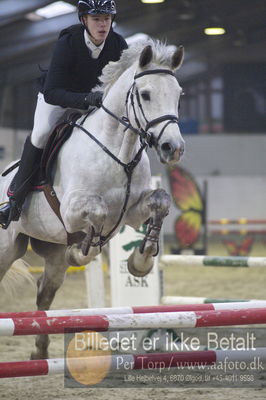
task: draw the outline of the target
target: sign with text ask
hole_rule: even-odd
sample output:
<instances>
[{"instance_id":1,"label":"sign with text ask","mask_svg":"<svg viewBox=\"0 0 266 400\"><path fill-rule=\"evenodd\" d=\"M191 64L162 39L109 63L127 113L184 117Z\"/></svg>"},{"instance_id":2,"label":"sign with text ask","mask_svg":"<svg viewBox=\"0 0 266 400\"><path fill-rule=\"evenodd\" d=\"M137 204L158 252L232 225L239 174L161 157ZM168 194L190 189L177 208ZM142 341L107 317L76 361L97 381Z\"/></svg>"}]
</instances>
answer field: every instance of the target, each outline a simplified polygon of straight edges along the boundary
<instances>
[{"instance_id":1,"label":"sign with text ask","mask_svg":"<svg viewBox=\"0 0 266 400\"><path fill-rule=\"evenodd\" d=\"M158 305L160 302L160 283L158 261L158 256L154 257L154 266L151 272L144 277L136 277L128 272L127 260L137 246L138 248L145 236L147 225L143 225L137 230L125 225L121 230L110 242L110 258L111 280L111 301L112 307L126 306L153 305ZM153 178L152 187L156 188L160 187L160 178Z\"/></svg>"}]
</instances>

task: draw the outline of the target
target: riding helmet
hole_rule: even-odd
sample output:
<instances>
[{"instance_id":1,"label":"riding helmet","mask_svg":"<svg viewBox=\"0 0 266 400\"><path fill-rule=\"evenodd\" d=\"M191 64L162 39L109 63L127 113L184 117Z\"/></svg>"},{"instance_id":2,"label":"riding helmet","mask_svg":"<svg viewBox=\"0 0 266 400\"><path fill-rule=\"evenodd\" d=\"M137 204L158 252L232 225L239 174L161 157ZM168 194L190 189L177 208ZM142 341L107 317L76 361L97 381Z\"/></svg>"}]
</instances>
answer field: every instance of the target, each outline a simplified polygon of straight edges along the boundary
<instances>
[{"instance_id":1,"label":"riding helmet","mask_svg":"<svg viewBox=\"0 0 266 400\"><path fill-rule=\"evenodd\" d=\"M78 3L78 15L80 19L83 15L91 14L89 15L104 14L108 14L115 15L116 13L116 4L114 0L79 0Z\"/></svg>"}]
</instances>

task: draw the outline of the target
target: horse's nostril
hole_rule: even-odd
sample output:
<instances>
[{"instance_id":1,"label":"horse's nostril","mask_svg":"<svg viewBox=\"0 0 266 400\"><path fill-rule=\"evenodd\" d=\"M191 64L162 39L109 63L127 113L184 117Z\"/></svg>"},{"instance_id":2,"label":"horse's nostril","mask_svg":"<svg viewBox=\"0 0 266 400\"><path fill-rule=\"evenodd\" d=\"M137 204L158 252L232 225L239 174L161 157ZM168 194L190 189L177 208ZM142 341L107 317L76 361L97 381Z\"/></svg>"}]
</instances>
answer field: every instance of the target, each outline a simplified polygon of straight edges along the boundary
<instances>
[{"instance_id":1,"label":"horse's nostril","mask_svg":"<svg viewBox=\"0 0 266 400\"><path fill-rule=\"evenodd\" d=\"M166 152L168 152L172 151L172 147L169 143L165 142L167 143L163 143L161 147L162 150Z\"/></svg>"}]
</instances>

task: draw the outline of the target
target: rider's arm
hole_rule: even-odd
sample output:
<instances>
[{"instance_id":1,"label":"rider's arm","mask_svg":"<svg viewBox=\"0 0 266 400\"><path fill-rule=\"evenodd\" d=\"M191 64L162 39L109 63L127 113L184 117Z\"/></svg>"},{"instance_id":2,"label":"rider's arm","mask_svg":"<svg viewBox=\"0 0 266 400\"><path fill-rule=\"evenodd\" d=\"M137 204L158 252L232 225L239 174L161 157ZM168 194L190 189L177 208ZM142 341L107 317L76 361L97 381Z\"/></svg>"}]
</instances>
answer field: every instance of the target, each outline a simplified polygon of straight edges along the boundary
<instances>
[{"instance_id":1,"label":"rider's arm","mask_svg":"<svg viewBox=\"0 0 266 400\"><path fill-rule=\"evenodd\" d=\"M88 94L87 92L81 93L72 92L68 89L71 85L71 65L72 65L74 56L70 41L71 39L68 35L64 35L58 39L53 55L52 59L46 79L43 92L45 100L47 103L64 107L82 109L86 109L87 107L85 99Z\"/></svg>"}]
</instances>

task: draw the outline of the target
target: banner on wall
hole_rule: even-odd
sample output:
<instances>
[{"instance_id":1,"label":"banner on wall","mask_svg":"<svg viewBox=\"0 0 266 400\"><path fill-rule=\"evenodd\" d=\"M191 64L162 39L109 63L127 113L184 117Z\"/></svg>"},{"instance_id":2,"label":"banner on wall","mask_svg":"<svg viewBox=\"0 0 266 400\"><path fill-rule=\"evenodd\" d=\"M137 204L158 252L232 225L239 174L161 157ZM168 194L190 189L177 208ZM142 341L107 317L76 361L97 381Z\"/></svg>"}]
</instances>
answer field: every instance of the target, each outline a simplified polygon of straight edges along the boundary
<instances>
[{"instance_id":1,"label":"banner on wall","mask_svg":"<svg viewBox=\"0 0 266 400\"><path fill-rule=\"evenodd\" d=\"M174 229L175 235L180 251L194 248L196 244L201 238L202 230L205 229L206 209L205 203L206 193L202 194L194 178L190 173L180 166L176 166L175 168L169 170L169 180L173 202L180 212L178 217L174 222ZM202 244L202 252L206 252L206 242Z\"/></svg>"}]
</instances>

